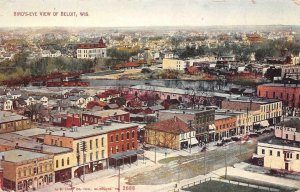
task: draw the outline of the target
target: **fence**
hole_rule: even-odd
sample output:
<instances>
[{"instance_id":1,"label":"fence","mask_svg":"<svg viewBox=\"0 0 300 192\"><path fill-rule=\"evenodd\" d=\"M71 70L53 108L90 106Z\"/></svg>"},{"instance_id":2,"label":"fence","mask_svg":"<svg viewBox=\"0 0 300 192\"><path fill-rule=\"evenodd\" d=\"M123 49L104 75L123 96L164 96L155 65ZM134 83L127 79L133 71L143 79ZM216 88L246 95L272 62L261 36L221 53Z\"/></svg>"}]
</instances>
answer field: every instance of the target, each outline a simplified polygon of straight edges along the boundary
<instances>
[{"instance_id":1,"label":"fence","mask_svg":"<svg viewBox=\"0 0 300 192\"><path fill-rule=\"evenodd\" d=\"M254 188L260 189L268 191L277 192L281 190L269 187L261 186L244 182L234 181L223 179L211 177L210 177L208 178L207 178L184 185L179 189L179 188L168 191L171 192L179 192L180 190L184 190L199 184L204 183L208 181L217 181L232 184L242 186Z\"/></svg>"}]
</instances>

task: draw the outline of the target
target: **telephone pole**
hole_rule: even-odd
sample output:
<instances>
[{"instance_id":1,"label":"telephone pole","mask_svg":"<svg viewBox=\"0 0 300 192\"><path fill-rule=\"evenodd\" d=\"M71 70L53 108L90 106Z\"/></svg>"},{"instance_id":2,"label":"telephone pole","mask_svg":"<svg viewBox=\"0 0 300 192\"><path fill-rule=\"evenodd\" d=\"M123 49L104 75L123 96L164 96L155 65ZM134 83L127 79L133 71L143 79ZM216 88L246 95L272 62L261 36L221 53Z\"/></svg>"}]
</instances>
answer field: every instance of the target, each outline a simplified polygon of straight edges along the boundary
<instances>
[{"instance_id":1,"label":"telephone pole","mask_svg":"<svg viewBox=\"0 0 300 192\"><path fill-rule=\"evenodd\" d=\"M189 134L190 138L190 152L191 154L192 142L191 144L192 130L192 120L189 120L190 136Z\"/></svg>"},{"instance_id":2,"label":"telephone pole","mask_svg":"<svg viewBox=\"0 0 300 192\"><path fill-rule=\"evenodd\" d=\"M83 182L85 182L85 163L86 159L85 155L86 149L87 151L86 141L81 141L80 144L80 148L83 153Z\"/></svg>"}]
</instances>

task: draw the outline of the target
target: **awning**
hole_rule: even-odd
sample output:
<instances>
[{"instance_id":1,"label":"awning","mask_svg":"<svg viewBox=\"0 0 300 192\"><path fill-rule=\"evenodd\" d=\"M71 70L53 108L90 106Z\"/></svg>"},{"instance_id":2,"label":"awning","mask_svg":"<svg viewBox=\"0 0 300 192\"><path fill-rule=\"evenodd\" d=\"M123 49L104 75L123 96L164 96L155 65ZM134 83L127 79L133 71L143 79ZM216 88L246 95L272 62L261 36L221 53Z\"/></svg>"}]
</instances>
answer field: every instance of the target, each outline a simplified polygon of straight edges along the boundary
<instances>
[{"instance_id":1,"label":"awning","mask_svg":"<svg viewBox=\"0 0 300 192\"><path fill-rule=\"evenodd\" d=\"M209 130L215 130L216 128L214 124L210 124L212 125L209 125Z\"/></svg>"},{"instance_id":2,"label":"awning","mask_svg":"<svg viewBox=\"0 0 300 192\"><path fill-rule=\"evenodd\" d=\"M114 154L112 154L110 158L112 159L119 160L117 159L122 159L128 157L134 156L138 154L138 151L136 150L130 150L125 152Z\"/></svg>"},{"instance_id":3,"label":"awning","mask_svg":"<svg viewBox=\"0 0 300 192\"><path fill-rule=\"evenodd\" d=\"M262 121L261 120L260 125L263 127L268 127L269 126L269 122L266 120Z\"/></svg>"},{"instance_id":4,"label":"awning","mask_svg":"<svg viewBox=\"0 0 300 192\"><path fill-rule=\"evenodd\" d=\"M191 145L195 145L199 143L197 139L195 138L191 138Z\"/></svg>"}]
</instances>

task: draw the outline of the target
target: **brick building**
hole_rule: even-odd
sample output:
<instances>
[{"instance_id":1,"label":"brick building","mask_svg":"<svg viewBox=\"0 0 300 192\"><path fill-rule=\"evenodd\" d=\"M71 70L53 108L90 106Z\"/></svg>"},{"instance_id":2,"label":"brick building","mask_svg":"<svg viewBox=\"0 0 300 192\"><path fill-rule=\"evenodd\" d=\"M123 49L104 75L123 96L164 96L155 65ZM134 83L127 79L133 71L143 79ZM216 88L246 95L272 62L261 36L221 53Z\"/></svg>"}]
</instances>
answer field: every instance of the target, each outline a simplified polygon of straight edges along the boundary
<instances>
[{"instance_id":1,"label":"brick building","mask_svg":"<svg viewBox=\"0 0 300 192\"><path fill-rule=\"evenodd\" d=\"M5 111L0 111L0 133L5 133L22 130L31 128L31 124L29 119L27 117L23 116L13 113Z\"/></svg>"},{"instance_id":2,"label":"brick building","mask_svg":"<svg viewBox=\"0 0 300 192\"><path fill-rule=\"evenodd\" d=\"M16 191L25 191L39 189L53 183L54 182L53 161L53 156L45 154L22 150L17 149L13 150L7 151L0 153L1 161L1 165L4 170L3 175L3 184L4 188Z\"/></svg>"},{"instance_id":3,"label":"brick building","mask_svg":"<svg viewBox=\"0 0 300 192\"><path fill-rule=\"evenodd\" d=\"M82 123L88 125L94 124L98 124L99 122L103 122L107 120L118 120L124 122L130 122L130 113L127 112L122 110L116 109L118 110L104 110L100 111L88 112L82 114Z\"/></svg>"},{"instance_id":4,"label":"brick building","mask_svg":"<svg viewBox=\"0 0 300 192\"><path fill-rule=\"evenodd\" d=\"M235 115L216 115L215 118L215 131L214 140L220 140L225 137L230 137L237 134L236 128L236 121L237 119Z\"/></svg>"},{"instance_id":5,"label":"brick building","mask_svg":"<svg viewBox=\"0 0 300 192\"><path fill-rule=\"evenodd\" d=\"M290 115L295 115L295 112L299 113L300 107L300 86L299 86L295 84L275 84L271 83L273 84L269 84L259 85L257 88L257 93L258 97L274 99L278 99L282 101L283 105L288 107L287 110L292 114Z\"/></svg>"},{"instance_id":6,"label":"brick building","mask_svg":"<svg viewBox=\"0 0 300 192\"><path fill-rule=\"evenodd\" d=\"M240 110L253 111L253 121L254 125L261 124L273 125L280 122L281 121L282 113L282 102L279 100L275 99L255 98L241 97L237 99L229 99L222 101L222 109Z\"/></svg>"},{"instance_id":7,"label":"brick building","mask_svg":"<svg viewBox=\"0 0 300 192\"><path fill-rule=\"evenodd\" d=\"M186 123L188 124L190 120L192 122L192 126L195 128L196 132L196 137L200 144L201 144L206 141L205 140L205 135L207 135L207 142L212 141L213 139L214 128L215 112L214 110L198 109L200 110L181 110L176 109L172 110L164 110L159 112L158 119L160 121L170 119L173 117L177 117L181 119Z\"/></svg>"}]
</instances>

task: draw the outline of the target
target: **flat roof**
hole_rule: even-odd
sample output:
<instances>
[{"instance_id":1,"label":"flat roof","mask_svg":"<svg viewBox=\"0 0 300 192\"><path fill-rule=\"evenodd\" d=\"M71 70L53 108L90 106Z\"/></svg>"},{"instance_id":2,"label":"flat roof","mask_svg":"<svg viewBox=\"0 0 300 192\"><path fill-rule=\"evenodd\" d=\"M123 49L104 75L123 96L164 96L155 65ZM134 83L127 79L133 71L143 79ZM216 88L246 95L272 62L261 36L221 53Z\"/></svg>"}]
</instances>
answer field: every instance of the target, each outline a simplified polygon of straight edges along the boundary
<instances>
[{"instance_id":1,"label":"flat roof","mask_svg":"<svg viewBox=\"0 0 300 192\"><path fill-rule=\"evenodd\" d=\"M0 155L1 159L4 155L5 160L3 161L7 161L16 163L24 161L31 160L39 158L47 157L48 155L46 154L22 150L17 149L8 151L2 152L0 152Z\"/></svg>"},{"instance_id":2,"label":"flat roof","mask_svg":"<svg viewBox=\"0 0 300 192\"><path fill-rule=\"evenodd\" d=\"M280 102L280 100L275 99L259 98L243 97L238 97L240 98L230 99L229 100L229 101L236 102L243 102L248 103L252 101L252 103L265 104L277 102Z\"/></svg>"},{"instance_id":3,"label":"flat roof","mask_svg":"<svg viewBox=\"0 0 300 192\"><path fill-rule=\"evenodd\" d=\"M109 110L103 110L99 111L85 112L83 114L98 116L105 117L113 116L118 115L128 114L128 112L118 109L113 109Z\"/></svg>"},{"instance_id":4,"label":"flat roof","mask_svg":"<svg viewBox=\"0 0 300 192\"><path fill-rule=\"evenodd\" d=\"M283 139L278 139L280 138L273 137L272 139L264 141L259 141L258 144L261 143L267 144L280 146L283 147L291 147L298 148L300 151L300 142L287 141Z\"/></svg>"},{"instance_id":5,"label":"flat roof","mask_svg":"<svg viewBox=\"0 0 300 192\"><path fill-rule=\"evenodd\" d=\"M22 120L28 119L27 117L20 115L18 115L18 114L5 111L0 111L0 123L3 123L8 122L21 120L24 119Z\"/></svg>"},{"instance_id":6,"label":"flat roof","mask_svg":"<svg viewBox=\"0 0 300 192\"><path fill-rule=\"evenodd\" d=\"M191 114L202 113L210 111L212 111L213 113L214 109L198 109L200 110L194 109L172 109L170 110L162 110L158 112L161 113L167 113L182 114Z\"/></svg>"},{"instance_id":7,"label":"flat roof","mask_svg":"<svg viewBox=\"0 0 300 192\"><path fill-rule=\"evenodd\" d=\"M30 137L30 136L34 136L38 135L47 134L46 129L40 128L31 128L33 129L29 129L13 132L14 133L15 133L19 135Z\"/></svg>"},{"instance_id":8,"label":"flat roof","mask_svg":"<svg viewBox=\"0 0 300 192\"><path fill-rule=\"evenodd\" d=\"M111 125L102 125L100 126L96 124L95 125L91 125L79 127L76 128L77 131L72 131L72 129L57 131L51 132L51 135L59 136L63 136L63 134L67 137L77 139L93 136L99 135L118 130L130 128L135 126L139 126L139 124L133 123L120 123L112 122Z\"/></svg>"},{"instance_id":9,"label":"flat roof","mask_svg":"<svg viewBox=\"0 0 300 192\"><path fill-rule=\"evenodd\" d=\"M215 97L233 98L237 98L241 95L222 93L217 92L201 91L197 91L181 89L175 88L163 87L144 85L136 85L129 88L144 90L152 91L156 91L168 93L173 94L191 95L207 97L212 97L217 96Z\"/></svg>"},{"instance_id":10,"label":"flat roof","mask_svg":"<svg viewBox=\"0 0 300 192\"><path fill-rule=\"evenodd\" d=\"M299 87L300 89L300 85L294 84L288 84L274 83L270 83L266 84L263 84L259 86L263 86L278 87Z\"/></svg>"},{"instance_id":11,"label":"flat roof","mask_svg":"<svg viewBox=\"0 0 300 192\"><path fill-rule=\"evenodd\" d=\"M224 119L232 117L233 116L227 115L222 115L216 114L215 116L215 120Z\"/></svg>"},{"instance_id":12,"label":"flat roof","mask_svg":"<svg viewBox=\"0 0 300 192\"><path fill-rule=\"evenodd\" d=\"M296 131L299 132L300 132L300 119L291 119L291 120L283 122L281 122L277 125L291 128L296 128Z\"/></svg>"}]
</instances>

